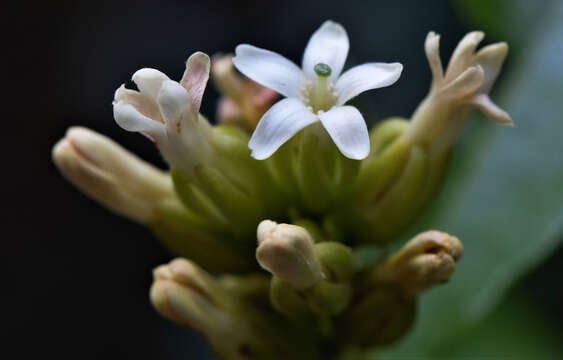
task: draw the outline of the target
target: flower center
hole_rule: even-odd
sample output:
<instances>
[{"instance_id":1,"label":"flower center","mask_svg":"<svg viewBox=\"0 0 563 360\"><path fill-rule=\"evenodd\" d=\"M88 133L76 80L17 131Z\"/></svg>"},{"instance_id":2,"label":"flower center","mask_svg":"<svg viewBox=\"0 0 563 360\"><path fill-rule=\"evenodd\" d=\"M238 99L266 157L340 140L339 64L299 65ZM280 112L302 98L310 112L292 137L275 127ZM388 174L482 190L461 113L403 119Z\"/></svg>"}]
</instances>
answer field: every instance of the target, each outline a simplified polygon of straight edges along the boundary
<instances>
[{"instance_id":1,"label":"flower center","mask_svg":"<svg viewBox=\"0 0 563 360\"><path fill-rule=\"evenodd\" d=\"M317 113L320 111L329 111L336 103L336 96L333 84L328 79L331 73L331 67L323 63L319 63L314 66L314 70L317 75L316 82L308 81L303 90L302 89L303 102L310 107L313 113Z\"/></svg>"}]
</instances>

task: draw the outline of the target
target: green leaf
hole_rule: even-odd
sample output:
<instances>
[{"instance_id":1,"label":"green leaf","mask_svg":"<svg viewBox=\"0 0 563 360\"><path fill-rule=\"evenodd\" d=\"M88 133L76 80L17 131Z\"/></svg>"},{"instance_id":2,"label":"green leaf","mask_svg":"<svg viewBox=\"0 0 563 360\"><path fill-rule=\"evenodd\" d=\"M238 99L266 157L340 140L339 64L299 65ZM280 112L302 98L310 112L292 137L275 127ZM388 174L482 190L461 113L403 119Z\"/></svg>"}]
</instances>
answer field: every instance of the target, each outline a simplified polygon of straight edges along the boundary
<instances>
[{"instance_id":1,"label":"green leaf","mask_svg":"<svg viewBox=\"0 0 563 360\"><path fill-rule=\"evenodd\" d=\"M423 296L419 304L418 319L412 331L402 342L385 354L385 359L399 356L436 357L442 344L456 338L483 318L500 300L511 284L549 254L558 245L563 228L563 77L561 58L563 51L563 2L545 2L540 22L536 20L536 28L518 29L527 33L519 54L511 54L513 63L499 96L491 95L499 105L510 113L515 123L515 128L496 127L481 116L474 116L471 127L454 152L444 188L408 235L431 228L445 231L459 237L464 242L465 252L450 283ZM515 5L513 11L524 7ZM522 14L508 18L522 18ZM532 12L527 16L537 16Z\"/></svg>"},{"instance_id":2,"label":"green leaf","mask_svg":"<svg viewBox=\"0 0 563 360\"><path fill-rule=\"evenodd\" d=\"M462 359L477 358L489 358L532 359L554 359L563 357L563 345L560 341L558 330L543 311L520 289L516 289L508 294L506 301L478 324L467 331L464 335L453 342L442 347L437 354L440 358L458 358Z\"/></svg>"}]
</instances>

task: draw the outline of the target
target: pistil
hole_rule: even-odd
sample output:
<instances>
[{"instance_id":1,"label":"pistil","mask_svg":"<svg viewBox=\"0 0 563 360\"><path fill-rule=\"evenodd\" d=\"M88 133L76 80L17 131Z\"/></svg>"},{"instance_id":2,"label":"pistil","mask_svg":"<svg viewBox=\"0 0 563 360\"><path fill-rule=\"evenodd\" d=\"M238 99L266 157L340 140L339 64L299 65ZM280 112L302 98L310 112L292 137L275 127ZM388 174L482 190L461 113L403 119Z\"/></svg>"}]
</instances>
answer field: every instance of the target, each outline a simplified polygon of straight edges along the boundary
<instances>
[{"instance_id":1,"label":"pistil","mask_svg":"<svg viewBox=\"0 0 563 360\"><path fill-rule=\"evenodd\" d=\"M314 68L314 70L317 75L317 82L312 87L309 95L309 103L312 108L313 112L326 111L333 107L335 103L334 89L328 80L331 73L331 68L327 64L319 63Z\"/></svg>"}]
</instances>

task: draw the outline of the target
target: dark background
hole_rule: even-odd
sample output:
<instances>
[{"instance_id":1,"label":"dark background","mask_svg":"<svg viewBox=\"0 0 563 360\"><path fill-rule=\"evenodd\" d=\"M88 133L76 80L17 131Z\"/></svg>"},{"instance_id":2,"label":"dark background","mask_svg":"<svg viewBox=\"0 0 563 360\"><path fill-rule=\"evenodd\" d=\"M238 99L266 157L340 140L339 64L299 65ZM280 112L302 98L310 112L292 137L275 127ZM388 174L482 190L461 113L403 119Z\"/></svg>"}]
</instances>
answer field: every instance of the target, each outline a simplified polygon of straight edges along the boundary
<instances>
[{"instance_id":1,"label":"dark background","mask_svg":"<svg viewBox=\"0 0 563 360\"><path fill-rule=\"evenodd\" d=\"M397 85L376 91L378 96L368 93L370 110L380 118L392 115L409 116L428 90L430 76L423 50L423 40L430 29L442 34L441 54L450 54L458 40L470 29L460 22L450 3L445 1L257 1L217 2L215 1L31 2L4 14L5 59L11 63L4 70L4 87L11 96L5 110L5 124L3 191L8 200L3 221L6 230L1 254L5 280L2 293L3 328L9 329L8 348L13 347L22 359L30 355L54 355L58 358L137 359L176 359L199 358L196 353L207 354L203 338L163 320L150 306L148 299L152 268L169 260L171 256L144 228L112 214L78 192L59 175L50 158L50 149L70 125L84 125L109 136L148 161L164 166L155 147L142 136L121 130L113 121L111 104L114 90L141 67L155 67L177 80L181 77L187 57L198 49L207 53L232 52L237 44L245 42L278 52L299 63L305 45L310 35L326 18L342 23L350 35L351 49L348 66L367 61L400 62L406 67ZM552 284L563 269L560 249L548 262L524 280L522 285L533 291L538 308L547 309L561 325L561 285L555 293ZM212 119L217 94L211 85L204 96L202 112ZM488 37L486 43L501 40ZM510 72L510 59L505 70Z\"/></svg>"}]
</instances>

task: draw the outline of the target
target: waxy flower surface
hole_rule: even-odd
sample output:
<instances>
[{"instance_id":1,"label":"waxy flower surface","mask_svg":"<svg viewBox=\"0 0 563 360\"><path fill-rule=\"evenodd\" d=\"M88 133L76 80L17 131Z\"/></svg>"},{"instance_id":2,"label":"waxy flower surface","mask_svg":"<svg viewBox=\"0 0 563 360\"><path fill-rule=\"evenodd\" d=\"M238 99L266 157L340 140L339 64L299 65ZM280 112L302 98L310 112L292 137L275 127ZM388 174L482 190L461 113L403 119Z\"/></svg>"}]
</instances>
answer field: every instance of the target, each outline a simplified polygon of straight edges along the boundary
<instances>
[{"instance_id":1,"label":"waxy flower surface","mask_svg":"<svg viewBox=\"0 0 563 360\"><path fill-rule=\"evenodd\" d=\"M345 29L339 24L327 20L311 37L305 49L301 69L291 61L276 53L246 44L238 45L233 62L239 71L253 80L276 91L286 97L264 114L252 136L249 146L255 159L267 159L282 145L302 129L313 123L320 121L342 154L351 159L364 159L369 154L370 148L368 132L363 116L355 107L343 105L348 101L363 92L372 89L388 86L396 82L402 71L402 65L398 63L367 63L352 68L341 74L349 49L349 40Z\"/></svg>"},{"instance_id":2,"label":"waxy flower surface","mask_svg":"<svg viewBox=\"0 0 563 360\"><path fill-rule=\"evenodd\" d=\"M433 75L433 87L438 88L449 97L461 99L461 102L475 106L479 109L494 122L501 125L513 125L509 114L492 102L488 95L500 72L503 63L508 51L508 45L504 42L497 43L486 46L475 53L476 48L484 37L484 32L475 31L466 35L458 45L444 74L439 54L439 36L432 31L428 35L425 44L425 49Z\"/></svg>"},{"instance_id":3,"label":"waxy flower surface","mask_svg":"<svg viewBox=\"0 0 563 360\"><path fill-rule=\"evenodd\" d=\"M116 90L113 103L114 115L117 124L127 131L140 132L154 141L163 155L170 164L177 167L188 169L192 168L194 164L204 160L206 156L206 145L201 134L204 124L199 121L199 110L204 90L209 76L210 60L206 54L197 51L187 60L185 73L179 83L170 79L163 73L153 68L144 68L138 71L133 75L132 79L140 91L126 89L124 85Z\"/></svg>"}]
</instances>

